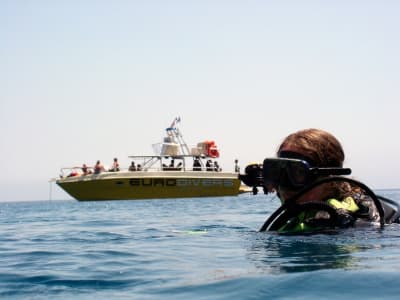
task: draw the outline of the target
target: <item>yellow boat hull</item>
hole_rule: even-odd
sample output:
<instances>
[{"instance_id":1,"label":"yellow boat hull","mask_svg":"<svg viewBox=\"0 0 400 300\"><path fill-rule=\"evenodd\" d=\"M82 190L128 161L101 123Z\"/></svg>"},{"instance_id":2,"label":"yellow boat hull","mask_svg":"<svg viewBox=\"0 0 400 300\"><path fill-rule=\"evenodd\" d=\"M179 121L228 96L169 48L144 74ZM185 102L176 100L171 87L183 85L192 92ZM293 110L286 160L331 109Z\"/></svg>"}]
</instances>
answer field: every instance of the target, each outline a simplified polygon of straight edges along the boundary
<instances>
[{"instance_id":1,"label":"yellow boat hull","mask_svg":"<svg viewBox=\"0 0 400 300\"><path fill-rule=\"evenodd\" d=\"M108 172L97 175L89 175L64 178L57 180L57 184L70 195L74 198L81 201L96 200L115 200L170 198L236 196L239 194L239 189L241 182L236 173L189 172L120 172L110 173Z\"/></svg>"}]
</instances>

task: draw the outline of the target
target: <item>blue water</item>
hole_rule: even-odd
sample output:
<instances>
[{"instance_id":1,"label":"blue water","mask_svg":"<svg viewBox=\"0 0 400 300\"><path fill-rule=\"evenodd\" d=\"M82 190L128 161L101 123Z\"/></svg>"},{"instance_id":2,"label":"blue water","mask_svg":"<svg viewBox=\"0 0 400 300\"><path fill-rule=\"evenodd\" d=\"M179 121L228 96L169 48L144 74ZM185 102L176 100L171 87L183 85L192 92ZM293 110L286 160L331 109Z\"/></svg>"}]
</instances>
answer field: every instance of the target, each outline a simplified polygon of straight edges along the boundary
<instances>
[{"instance_id":1,"label":"blue water","mask_svg":"<svg viewBox=\"0 0 400 300\"><path fill-rule=\"evenodd\" d=\"M389 225L383 230L376 228L346 230L337 235L283 236L257 232L264 221L278 206L278 201L271 196L259 195L242 195L237 197L130 201L82 202L70 201L0 202L0 299L241 299L267 299L278 298L297 299L350 298L361 297L365 299L400 299L400 224ZM400 202L400 190L386 190L378 193Z\"/></svg>"}]
</instances>

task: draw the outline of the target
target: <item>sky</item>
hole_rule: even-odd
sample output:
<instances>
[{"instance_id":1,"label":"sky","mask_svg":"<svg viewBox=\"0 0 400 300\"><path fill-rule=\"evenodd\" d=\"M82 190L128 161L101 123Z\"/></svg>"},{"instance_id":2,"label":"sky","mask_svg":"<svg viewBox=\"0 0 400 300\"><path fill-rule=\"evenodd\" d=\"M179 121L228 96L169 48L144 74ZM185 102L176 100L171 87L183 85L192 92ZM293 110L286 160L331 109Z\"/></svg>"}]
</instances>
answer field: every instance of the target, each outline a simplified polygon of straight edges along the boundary
<instances>
[{"instance_id":1,"label":"sky","mask_svg":"<svg viewBox=\"0 0 400 300\"><path fill-rule=\"evenodd\" d=\"M151 145L161 141L165 130L176 116L181 116L180 128L187 143L193 145L204 140L215 140L221 151L220 166L227 171L232 171L236 157L242 169L249 163L273 156L281 141L289 134L304 128L321 128L334 134L342 144L346 154L345 166L353 169L353 176L375 189L400 188L398 169L400 171L398 131L400 127L400 1L341 0L333 1L260 0L144 1L126 0L104 1L0 0L0 167L0 201L71 199L68 195L48 180L60 175L60 168L86 164L93 165L98 158L105 164L111 164L114 157L118 157L122 165L129 166L129 155L153 154Z\"/></svg>"}]
</instances>

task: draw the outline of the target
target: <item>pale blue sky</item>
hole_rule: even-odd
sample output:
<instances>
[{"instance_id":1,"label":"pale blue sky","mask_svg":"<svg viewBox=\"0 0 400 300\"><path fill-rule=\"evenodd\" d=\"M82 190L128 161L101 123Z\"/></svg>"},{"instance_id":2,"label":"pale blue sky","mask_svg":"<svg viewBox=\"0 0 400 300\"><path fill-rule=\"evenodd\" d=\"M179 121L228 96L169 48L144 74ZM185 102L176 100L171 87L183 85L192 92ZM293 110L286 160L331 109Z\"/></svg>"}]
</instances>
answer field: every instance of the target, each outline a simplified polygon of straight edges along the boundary
<instances>
[{"instance_id":1,"label":"pale blue sky","mask_svg":"<svg viewBox=\"0 0 400 300\"><path fill-rule=\"evenodd\" d=\"M165 129L178 114L182 118L181 129L187 142L192 145L205 139L214 139L222 150L220 163L225 170L233 170L233 159L238 158L241 166L274 155L276 148L286 135L300 129L314 127L330 131L341 141L346 153L346 166L352 167L354 176L374 188L400 188L398 177L400 145L398 140L400 81L400 1L394 1L100 1L33 1L1 0L0 5L0 167L0 201L48 199L49 178L58 176L60 167L87 164L93 165L98 158L108 165L116 155L123 164L128 164L128 155L152 153L151 144L161 141ZM53 199L70 199L57 187L53 187Z\"/></svg>"}]
</instances>

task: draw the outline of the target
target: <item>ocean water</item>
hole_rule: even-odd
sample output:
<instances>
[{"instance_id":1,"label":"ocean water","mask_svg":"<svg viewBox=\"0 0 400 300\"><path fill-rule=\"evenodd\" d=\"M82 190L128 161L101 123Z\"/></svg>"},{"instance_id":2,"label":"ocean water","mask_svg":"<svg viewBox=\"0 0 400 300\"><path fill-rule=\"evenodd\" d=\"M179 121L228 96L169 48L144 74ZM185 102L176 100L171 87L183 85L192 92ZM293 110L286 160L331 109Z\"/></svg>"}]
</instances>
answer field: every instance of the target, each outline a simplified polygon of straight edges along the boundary
<instances>
[{"instance_id":1,"label":"ocean water","mask_svg":"<svg viewBox=\"0 0 400 300\"><path fill-rule=\"evenodd\" d=\"M364 299L400 299L400 224L394 224L385 228L349 229L333 235L287 236L258 232L265 219L279 206L278 200L272 196L243 194L237 197L130 201L78 202L70 201L0 202L0 299L237 299L335 299L352 299L360 297ZM383 190L376 193L400 202L400 190Z\"/></svg>"}]
</instances>

